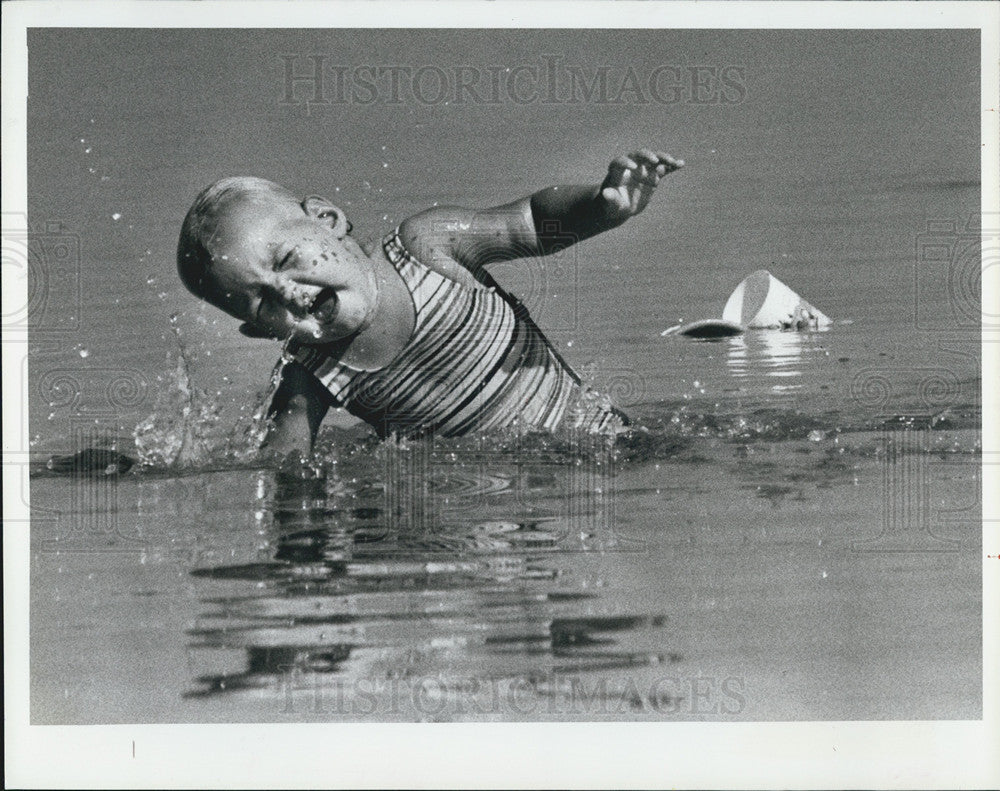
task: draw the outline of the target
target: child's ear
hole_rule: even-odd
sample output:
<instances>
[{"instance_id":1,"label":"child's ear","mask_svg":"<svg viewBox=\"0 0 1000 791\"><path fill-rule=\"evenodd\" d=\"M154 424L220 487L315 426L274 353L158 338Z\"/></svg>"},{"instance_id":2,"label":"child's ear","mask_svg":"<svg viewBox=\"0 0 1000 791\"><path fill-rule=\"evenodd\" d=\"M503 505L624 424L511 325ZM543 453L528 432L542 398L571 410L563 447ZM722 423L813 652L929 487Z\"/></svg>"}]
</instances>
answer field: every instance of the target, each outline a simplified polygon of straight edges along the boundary
<instances>
[{"instance_id":1,"label":"child's ear","mask_svg":"<svg viewBox=\"0 0 1000 791\"><path fill-rule=\"evenodd\" d=\"M335 232L339 238L343 238L352 229L343 211L325 198L318 196L309 196L302 201L303 210L310 216L325 221Z\"/></svg>"},{"instance_id":2,"label":"child's ear","mask_svg":"<svg viewBox=\"0 0 1000 791\"><path fill-rule=\"evenodd\" d=\"M273 335L246 321L239 326L239 332L247 337L254 338L261 338L274 339Z\"/></svg>"}]
</instances>

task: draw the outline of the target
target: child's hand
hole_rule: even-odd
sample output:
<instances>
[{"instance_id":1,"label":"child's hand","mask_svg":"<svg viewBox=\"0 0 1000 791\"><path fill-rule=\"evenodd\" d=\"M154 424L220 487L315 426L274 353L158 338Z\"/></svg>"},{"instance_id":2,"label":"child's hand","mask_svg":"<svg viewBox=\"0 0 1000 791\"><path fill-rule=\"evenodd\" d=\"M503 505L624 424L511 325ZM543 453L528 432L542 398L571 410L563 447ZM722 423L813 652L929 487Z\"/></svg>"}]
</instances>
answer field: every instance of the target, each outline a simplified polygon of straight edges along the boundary
<instances>
[{"instance_id":1,"label":"child's hand","mask_svg":"<svg viewBox=\"0 0 1000 791\"><path fill-rule=\"evenodd\" d=\"M645 149L627 156L618 157L610 164L608 174L601 186L600 194L609 217L617 222L622 222L639 213L646 207L659 180L667 174L683 167L684 162L661 152L653 152Z\"/></svg>"}]
</instances>

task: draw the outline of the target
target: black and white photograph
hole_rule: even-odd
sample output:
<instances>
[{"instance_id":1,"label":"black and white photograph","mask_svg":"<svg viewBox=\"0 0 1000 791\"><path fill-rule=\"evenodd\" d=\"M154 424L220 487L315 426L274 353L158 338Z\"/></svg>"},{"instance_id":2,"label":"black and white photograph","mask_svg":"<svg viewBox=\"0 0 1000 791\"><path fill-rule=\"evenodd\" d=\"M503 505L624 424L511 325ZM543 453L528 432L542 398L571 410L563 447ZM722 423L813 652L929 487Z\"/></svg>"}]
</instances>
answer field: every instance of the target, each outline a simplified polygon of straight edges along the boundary
<instances>
[{"instance_id":1,"label":"black and white photograph","mask_svg":"<svg viewBox=\"0 0 1000 791\"><path fill-rule=\"evenodd\" d=\"M996 362L1000 339L997 78L998 5L983 3L675 3L445 3L7 3L4 10L3 360L5 621L8 782L18 786L145 787L337 786L990 787L1000 779L996 739Z\"/></svg>"}]
</instances>

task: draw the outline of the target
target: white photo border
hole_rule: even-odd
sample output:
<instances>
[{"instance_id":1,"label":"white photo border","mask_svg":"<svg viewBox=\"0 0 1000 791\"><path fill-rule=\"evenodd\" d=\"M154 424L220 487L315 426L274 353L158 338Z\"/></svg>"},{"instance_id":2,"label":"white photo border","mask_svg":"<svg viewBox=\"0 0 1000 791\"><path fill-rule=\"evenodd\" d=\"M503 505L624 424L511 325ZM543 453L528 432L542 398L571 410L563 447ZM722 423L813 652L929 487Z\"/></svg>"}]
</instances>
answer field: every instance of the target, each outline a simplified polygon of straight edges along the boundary
<instances>
[{"instance_id":1,"label":"white photo border","mask_svg":"<svg viewBox=\"0 0 1000 791\"><path fill-rule=\"evenodd\" d=\"M6 779L9 786L96 788L136 787L647 787L812 788L997 787L1000 783L998 711L998 613L998 562L1000 534L995 523L983 532L984 720L973 722L878 722L379 725L170 725L41 727L28 724L28 531L7 529L7 520L27 519L17 474L4 475L4 560ZM981 2L521 2L243 2L234 16L234 2L22 2L3 3L3 212L26 212L26 156L27 28L35 27L223 28L236 26L269 28L384 27L687 28L980 29L982 45L982 170L984 211L999 211L998 39L1000 4ZM25 414L24 343L3 343L4 471L15 469L7 449L28 447ZM1000 381L997 342L983 347L983 457L1000 452L997 388L984 385ZM983 479L983 517L999 514L997 489ZM996 277L984 283L983 301L998 304Z\"/></svg>"}]
</instances>

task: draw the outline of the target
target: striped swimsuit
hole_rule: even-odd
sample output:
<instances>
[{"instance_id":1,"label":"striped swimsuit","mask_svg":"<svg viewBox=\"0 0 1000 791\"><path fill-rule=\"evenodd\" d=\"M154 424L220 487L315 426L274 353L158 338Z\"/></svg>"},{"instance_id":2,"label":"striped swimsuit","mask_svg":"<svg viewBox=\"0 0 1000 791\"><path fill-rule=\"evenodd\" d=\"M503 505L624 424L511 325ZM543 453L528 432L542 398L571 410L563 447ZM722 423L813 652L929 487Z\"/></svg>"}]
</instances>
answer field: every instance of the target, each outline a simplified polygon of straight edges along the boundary
<instances>
[{"instance_id":1,"label":"striped swimsuit","mask_svg":"<svg viewBox=\"0 0 1000 791\"><path fill-rule=\"evenodd\" d=\"M417 316L411 339L393 361L377 371L359 371L330 356L322 347L302 346L293 352L296 359L326 387L337 403L373 426L379 434L456 436L517 426L550 431L561 425L588 432L602 432L619 427L627 420L609 402L581 385L578 378L565 366L520 305L515 306L494 289L469 287L445 277L418 261L404 247L396 230L383 241L385 252L410 292Z\"/></svg>"}]
</instances>

